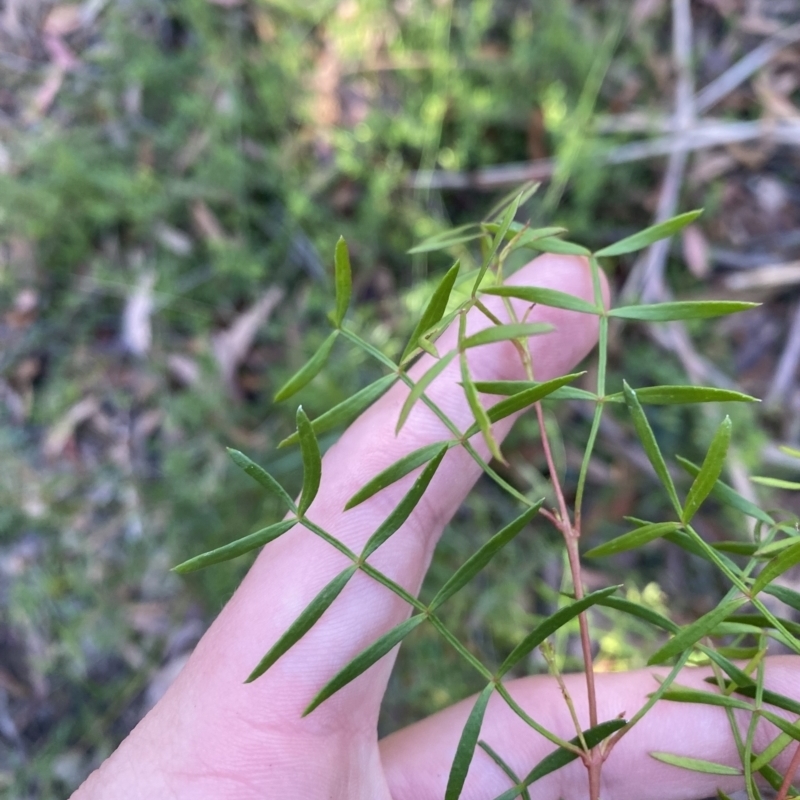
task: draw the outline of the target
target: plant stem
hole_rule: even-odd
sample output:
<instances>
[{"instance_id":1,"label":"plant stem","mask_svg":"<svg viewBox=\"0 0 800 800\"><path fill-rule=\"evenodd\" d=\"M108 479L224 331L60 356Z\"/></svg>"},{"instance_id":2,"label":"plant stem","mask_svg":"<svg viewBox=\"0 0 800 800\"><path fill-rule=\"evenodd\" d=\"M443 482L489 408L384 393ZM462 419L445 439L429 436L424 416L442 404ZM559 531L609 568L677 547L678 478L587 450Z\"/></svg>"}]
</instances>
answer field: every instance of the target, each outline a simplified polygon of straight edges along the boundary
<instances>
[{"instance_id":1,"label":"plant stem","mask_svg":"<svg viewBox=\"0 0 800 800\"><path fill-rule=\"evenodd\" d=\"M776 800L787 800L788 794L794 774L800 769L800 744L798 744L778 793Z\"/></svg>"}]
</instances>

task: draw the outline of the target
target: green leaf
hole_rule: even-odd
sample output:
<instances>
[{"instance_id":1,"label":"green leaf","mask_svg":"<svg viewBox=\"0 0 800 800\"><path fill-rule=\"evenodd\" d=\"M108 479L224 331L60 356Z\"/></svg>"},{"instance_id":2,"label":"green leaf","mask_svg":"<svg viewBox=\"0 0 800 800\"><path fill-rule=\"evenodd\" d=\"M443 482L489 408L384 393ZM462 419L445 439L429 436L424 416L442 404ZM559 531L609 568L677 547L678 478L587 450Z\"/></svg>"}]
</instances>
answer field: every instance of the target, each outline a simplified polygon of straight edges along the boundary
<instances>
[{"instance_id":1,"label":"green leaf","mask_svg":"<svg viewBox=\"0 0 800 800\"><path fill-rule=\"evenodd\" d=\"M406 636L426 619L426 614L418 614L396 626L364 650L335 675L319 692L304 711L302 716L307 716L323 702L364 672L396 646Z\"/></svg>"},{"instance_id":2,"label":"green leaf","mask_svg":"<svg viewBox=\"0 0 800 800\"><path fill-rule=\"evenodd\" d=\"M679 631L680 627L664 616L650 609L628 600L617 597L607 597L598 601L598 606L613 608L622 612L636 617L664 630L674 633Z\"/></svg>"},{"instance_id":3,"label":"green leaf","mask_svg":"<svg viewBox=\"0 0 800 800\"><path fill-rule=\"evenodd\" d=\"M726 695L709 692L674 685L663 693L662 699L676 702L702 704L753 711L753 705Z\"/></svg>"},{"instance_id":4,"label":"green leaf","mask_svg":"<svg viewBox=\"0 0 800 800\"><path fill-rule=\"evenodd\" d=\"M597 257L608 257L621 255L641 250L660 240L670 237L692 222L700 216L703 210L693 210L647 228L598 251L593 254Z\"/></svg>"},{"instance_id":5,"label":"green leaf","mask_svg":"<svg viewBox=\"0 0 800 800\"><path fill-rule=\"evenodd\" d=\"M458 800L461 794L473 756L488 703L495 686L491 682L484 689L477 698L468 718L461 735L450 771L445 794L445 800Z\"/></svg>"},{"instance_id":6,"label":"green leaf","mask_svg":"<svg viewBox=\"0 0 800 800\"><path fill-rule=\"evenodd\" d=\"M444 250L452 246L465 243L481 237L482 233L478 225L474 223L469 223L434 235L425 239L417 245L407 251L410 254L418 254Z\"/></svg>"},{"instance_id":7,"label":"green leaf","mask_svg":"<svg viewBox=\"0 0 800 800\"><path fill-rule=\"evenodd\" d=\"M446 310L449 299L457 278L461 262L457 261L443 277L434 291L414 330L402 355L399 363L404 363L414 352L419 345L420 338L441 320Z\"/></svg>"},{"instance_id":8,"label":"green leaf","mask_svg":"<svg viewBox=\"0 0 800 800\"><path fill-rule=\"evenodd\" d=\"M523 223L512 222L505 235L505 239L510 241L518 236L517 243L517 247L523 247L536 240L544 238L562 235L567 232L567 228L554 226L534 229L527 228ZM501 227L499 223L489 222L487 223L482 223L482 227L485 231L494 235Z\"/></svg>"},{"instance_id":9,"label":"green leaf","mask_svg":"<svg viewBox=\"0 0 800 800\"><path fill-rule=\"evenodd\" d=\"M711 547L722 552L732 553L736 555L751 556L755 554L758 548L757 544L749 542L734 541L711 542Z\"/></svg>"},{"instance_id":10,"label":"green leaf","mask_svg":"<svg viewBox=\"0 0 800 800\"><path fill-rule=\"evenodd\" d=\"M718 787L717 792L717 800L732 800L732 798L727 794L720 789Z\"/></svg>"},{"instance_id":11,"label":"green leaf","mask_svg":"<svg viewBox=\"0 0 800 800\"><path fill-rule=\"evenodd\" d=\"M338 331L334 330L326 339L311 359L282 386L276 393L274 397L274 402L280 402L292 396L309 383L321 370L328 358L338 335Z\"/></svg>"},{"instance_id":12,"label":"green leaf","mask_svg":"<svg viewBox=\"0 0 800 800\"><path fill-rule=\"evenodd\" d=\"M519 778L511 768L493 748L481 739L478 744L494 762L507 776L515 784L520 784L521 782ZM523 800L531 800L526 787L521 793Z\"/></svg>"},{"instance_id":13,"label":"green leaf","mask_svg":"<svg viewBox=\"0 0 800 800\"><path fill-rule=\"evenodd\" d=\"M449 443L440 444L437 454L432 458L409 491L386 519L371 536L365 545L361 557L363 561L400 528L417 505L421 499L449 447Z\"/></svg>"},{"instance_id":14,"label":"green leaf","mask_svg":"<svg viewBox=\"0 0 800 800\"><path fill-rule=\"evenodd\" d=\"M385 393L398 379L397 374L389 374L375 381L311 421L311 426L316 436L338 427L349 423ZM300 435L296 432L281 441L278 445L278 449L297 443Z\"/></svg>"},{"instance_id":15,"label":"green leaf","mask_svg":"<svg viewBox=\"0 0 800 800\"><path fill-rule=\"evenodd\" d=\"M676 301L659 304L626 306L613 309L608 312L609 317L657 322L699 319L706 319L735 313L757 307L758 303L734 301Z\"/></svg>"},{"instance_id":16,"label":"green leaf","mask_svg":"<svg viewBox=\"0 0 800 800\"><path fill-rule=\"evenodd\" d=\"M579 400L597 403L599 399L595 393L574 387L565 386L551 393L547 398L549 400Z\"/></svg>"},{"instance_id":17,"label":"green leaf","mask_svg":"<svg viewBox=\"0 0 800 800\"><path fill-rule=\"evenodd\" d=\"M248 677L245 682L250 683L262 675L284 654L300 640L313 626L339 595L357 570L356 564L345 569L325 586L306 607L261 660Z\"/></svg>"},{"instance_id":18,"label":"green leaf","mask_svg":"<svg viewBox=\"0 0 800 800\"><path fill-rule=\"evenodd\" d=\"M763 590L764 592L775 597L785 604L800 612L800 593L786 587L773 585L768 585Z\"/></svg>"},{"instance_id":19,"label":"green leaf","mask_svg":"<svg viewBox=\"0 0 800 800\"><path fill-rule=\"evenodd\" d=\"M407 420L410 413L415 403L420 399L427 388L444 370L457 353L454 349L435 362L433 366L415 383L405 401L398 417L398 421L396 427L396 434L398 434Z\"/></svg>"},{"instance_id":20,"label":"green leaf","mask_svg":"<svg viewBox=\"0 0 800 800\"><path fill-rule=\"evenodd\" d=\"M545 323L512 323L508 324L491 326L463 339L460 345L463 350L478 346L516 339L526 339L531 336L545 334L555 329L552 325Z\"/></svg>"},{"instance_id":21,"label":"green leaf","mask_svg":"<svg viewBox=\"0 0 800 800\"><path fill-rule=\"evenodd\" d=\"M762 614L750 613L752 614L732 614L727 621L734 623L738 623L763 628L777 628L775 623ZM800 635L800 623L778 617L775 617L775 621L783 626L787 631L796 636Z\"/></svg>"},{"instance_id":22,"label":"green leaf","mask_svg":"<svg viewBox=\"0 0 800 800\"><path fill-rule=\"evenodd\" d=\"M538 513L544 501L540 500L492 537L459 568L447 581L429 604L429 610L433 611L468 583L479 572L489 563L496 553L512 540Z\"/></svg>"},{"instance_id":23,"label":"green leaf","mask_svg":"<svg viewBox=\"0 0 800 800\"><path fill-rule=\"evenodd\" d=\"M294 501L277 481L265 470L240 451L231 448L227 448L227 452L236 465L263 487L283 502L291 511L296 511L296 506Z\"/></svg>"},{"instance_id":24,"label":"green leaf","mask_svg":"<svg viewBox=\"0 0 800 800\"><path fill-rule=\"evenodd\" d=\"M478 273L472 292L473 296L477 292L484 277L506 235L509 228L513 221L519 207L522 196L519 193L509 205L504 214L497 232L490 248Z\"/></svg>"},{"instance_id":25,"label":"green leaf","mask_svg":"<svg viewBox=\"0 0 800 800\"><path fill-rule=\"evenodd\" d=\"M541 252L568 255L574 255L587 257L592 254L587 248L572 242L563 240L554 236L541 238L526 242L523 246Z\"/></svg>"},{"instance_id":26,"label":"green leaf","mask_svg":"<svg viewBox=\"0 0 800 800\"><path fill-rule=\"evenodd\" d=\"M637 434L642 444L644 450L658 477L667 492L678 515L682 514L682 508L671 477L652 430L639 402L637 394L627 383L623 381L623 389L630 414Z\"/></svg>"},{"instance_id":27,"label":"green leaf","mask_svg":"<svg viewBox=\"0 0 800 800\"><path fill-rule=\"evenodd\" d=\"M502 463L506 463L492 432L490 419L480 400L468 371L468 366L465 352L461 351L460 356L460 362L463 388L469 405L475 419L477 427L481 432L489 450L492 456Z\"/></svg>"},{"instance_id":28,"label":"green leaf","mask_svg":"<svg viewBox=\"0 0 800 800\"><path fill-rule=\"evenodd\" d=\"M800 726L797 722L793 723L774 713L762 708L757 712L781 730L781 731L797 741L800 741Z\"/></svg>"},{"instance_id":29,"label":"green leaf","mask_svg":"<svg viewBox=\"0 0 800 800\"><path fill-rule=\"evenodd\" d=\"M800 563L800 541L785 550L766 564L754 582L752 589L752 595L755 596L779 576L791 568Z\"/></svg>"},{"instance_id":30,"label":"green leaf","mask_svg":"<svg viewBox=\"0 0 800 800\"><path fill-rule=\"evenodd\" d=\"M450 447L455 442L441 441L420 448L406 455L377 475L352 496L343 509L348 510L358 505L411 472L437 455L443 447Z\"/></svg>"},{"instance_id":31,"label":"green leaf","mask_svg":"<svg viewBox=\"0 0 800 800\"><path fill-rule=\"evenodd\" d=\"M794 714L800 715L800 702L764 688L762 691L762 698L763 702L772 705L790 712ZM734 684L727 684L725 688L729 689L732 685L736 688L732 689L735 693L755 700L759 687L753 682L745 686Z\"/></svg>"},{"instance_id":32,"label":"green leaf","mask_svg":"<svg viewBox=\"0 0 800 800\"><path fill-rule=\"evenodd\" d=\"M519 394L524 391L531 390L547 385L548 390L545 396L550 396L562 391L559 387L553 388L555 381L561 381L566 378L574 379L586 373L580 372L554 379L548 382L526 381L482 381L474 383L476 390L482 393L504 396L509 396ZM590 399L596 401L597 397L595 394L581 390L573 390L579 393L579 399Z\"/></svg>"},{"instance_id":33,"label":"green leaf","mask_svg":"<svg viewBox=\"0 0 800 800\"><path fill-rule=\"evenodd\" d=\"M711 492L711 496L723 504L733 508L750 517L761 521L768 525L774 524L774 520L764 511L723 482L718 480ZM695 476L699 473L700 468L690 461L680 456L676 456L676 460L690 475Z\"/></svg>"},{"instance_id":34,"label":"green leaf","mask_svg":"<svg viewBox=\"0 0 800 800\"><path fill-rule=\"evenodd\" d=\"M664 663L674 656L694 646L701 638L712 633L716 627L745 602L746 598L737 598L721 604L716 608L701 617L693 623L685 627L649 658L648 666Z\"/></svg>"},{"instance_id":35,"label":"green leaf","mask_svg":"<svg viewBox=\"0 0 800 800\"><path fill-rule=\"evenodd\" d=\"M334 323L337 328L341 325L349 306L352 293L352 275L348 249L344 238L340 237L335 247L335 291L336 305L334 317Z\"/></svg>"},{"instance_id":36,"label":"green leaf","mask_svg":"<svg viewBox=\"0 0 800 800\"><path fill-rule=\"evenodd\" d=\"M715 485L723 469L731 437L732 425L730 418L726 416L718 427L702 465L688 492L681 518L684 525L688 524Z\"/></svg>"},{"instance_id":37,"label":"green leaf","mask_svg":"<svg viewBox=\"0 0 800 800\"><path fill-rule=\"evenodd\" d=\"M773 488L789 490L796 490L800 489L800 483L769 477L752 477L751 480L755 483Z\"/></svg>"},{"instance_id":38,"label":"green leaf","mask_svg":"<svg viewBox=\"0 0 800 800\"><path fill-rule=\"evenodd\" d=\"M501 665L497 673L499 679L535 648L557 630L584 611L615 592L620 587L614 586L590 593L581 599L561 608L543 621L517 645Z\"/></svg>"},{"instance_id":39,"label":"green leaf","mask_svg":"<svg viewBox=\"0 0 800 800\"><path fill-rule=\"evenodd\" d=\"M173 571L179 574L186 574L206 567L215 564L230 560L258 548L279 537L296 524L296 518L276 523L218 548L196 556L172 568Z\"/></svg>"},{"instance_id":40,"label":"green leaf","mask_svg":"<svg viewBox=\"0 0 800 800\"><path fill-rule=\"evenodd\" d=\"M687 770L709 774L732 776L739 776L743 774L741 768L736 768L726 765L704 760L683 756L679 756L667 753L659 752L651 752L650 755L655 759L671 765L677 766Z\"/></svg>"},{"instance_id":41,"label":"green leaf","mask_svg":"<svg viewBox=\"0 0 800 800\"><path fill-rule=\"evenodd\" d=\"M559 747L543 759L530 771L523 781L497 797L496 800L512 800L522 793L525 788L551 773L570 763L579 757L577 753ZM625 719L614 719L600 724L583 732L582 737L589 749L594 748L601 742L626 725ZM581 737L575 736L569 743L576 745L581 745Z\"/></svg>"},{"instance_id":42,"label":"green leaf","mask_svg":"<svg viewBox=\"0 0 800 800\"><path fill-rule=\"evenodd\" d=\"M559 308L597 315L603 313L596 306L574 295L548 288L533 286L502 285L502 286L489 287L483 290L484 294L515 298L545 306Z\"/></svg>"},{"instance_id":43,"label":"green leaf","mask_svg":"<svg viewBox=\"0 0 800 800\"><path fill-rule=\"evenodd\" d=\"M672 522L652 523L638 528L590 550L584 554L584 558L594 558L605 557L639 547L670 532L677 530L681 527L681 523Z\"/></svg>"},{"instance_id":44,"label":"green leaf","mask_svg":"<svg viewBox=\"0 0 800 800\"><path fill-rule=\"evenodd\" d=\"M636 394L641 404L666 405L717 402L759 402L757 398L735 391L710 387L687 386L679 385L675 386L666 385L636 388ZM606 402L624 402L624 392L620 392L606 396Z\"/></svg>"},{"instance_id":45,"label":"green leaf","mask_svg":"<svg viewBox=\"0 0 800 800\"><path fill-rule=\"evenodd\" d=\"M297 408L296 420L303 464L303 487L298 509L299 516L303 516L315 498L319 488L321 476L321 457L317 440L309 420L302 407Z\"/></svg>"}]
</instances>

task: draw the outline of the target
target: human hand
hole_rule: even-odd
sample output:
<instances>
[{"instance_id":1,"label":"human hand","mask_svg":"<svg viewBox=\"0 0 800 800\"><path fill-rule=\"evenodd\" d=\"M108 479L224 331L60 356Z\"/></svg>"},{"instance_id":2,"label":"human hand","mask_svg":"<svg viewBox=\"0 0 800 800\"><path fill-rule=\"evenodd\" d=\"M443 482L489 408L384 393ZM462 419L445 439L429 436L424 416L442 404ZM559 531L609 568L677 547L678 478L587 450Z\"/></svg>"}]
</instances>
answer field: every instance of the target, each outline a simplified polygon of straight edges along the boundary
<instances>
[{"instance_id":1,"label":"human hand","mask_svg":"<svg viewBox=\"0 0 800 800\"><path fill-rule=\"evenodd\" d=\"M266 547L235 594L205 635L171 689L97 772L73 796L74 800L131 798L241 800L265 798L368 800L441 800L457 743L473 701L465 701L378 742L377 716L396 654L392 652L304 719L301 713L321 687L361 650L409 615L407 603L362 573L357 573L317 624L261 678L250 684L242 683L254 666L325 584L349 563L343 555L299 525ZM412 450L448 437L441 423L419 402L399 436L393 431L408 388L399 384L356 421L324 458L320 490L307 515L357 552L408 489L411 475L346 513L342 510L349 497L370 478ZM724 708L661 702L614 749L603 769L602 797L608 800L687 800L738 787L739 779L687 772L649 758L651 751L666 751L736 765L737 755ZM414 594L418 591L440 533L481 473L461 447L449 450L424 497L401 529L372 555L370 563ZM597 337L597 320L592 316L537 306L527 320L552 322L556 331L530 340L531 351L540 381L563 374L589 352ZM480 735L522 776L554 747L539 737L496 696L492 697ZM575 732L558 685L548 677L529 677L507 683L514 699L543 725L568 740ZM599 720L632 715L656 687L653 669L597 676ZM592 300L591 275L583 259L544 255L513 276L509 282L547 286ZM516 350L508 342L471 349L470 370L477 380L524 379ZM460 385L459 365L454 360L427 392L463 431L473 422ZM496 797L511 786L508 777L480 750L475 755L462 797L466 800ZM586 772L578 760L535 784L535 797L546 800L586 798ZM795 658L769 659L766 682L778 692L800 697ZM565 677L584 728L588 727L588 712L580 675ZM682 672L679 682L700 687L707 671L695 668ZM443 353L455 344L456 333L450 329L439 342ZM494 426L498 441L510 430L511 418ZM410 373L418 377L431 362L427 356ZM469 326L483 327L489 322L473 313ZM758 745L769 742L770 731L759 730ZM475 446L486 456L483 441L476 437Z\"/></svg>"}]
</instances>

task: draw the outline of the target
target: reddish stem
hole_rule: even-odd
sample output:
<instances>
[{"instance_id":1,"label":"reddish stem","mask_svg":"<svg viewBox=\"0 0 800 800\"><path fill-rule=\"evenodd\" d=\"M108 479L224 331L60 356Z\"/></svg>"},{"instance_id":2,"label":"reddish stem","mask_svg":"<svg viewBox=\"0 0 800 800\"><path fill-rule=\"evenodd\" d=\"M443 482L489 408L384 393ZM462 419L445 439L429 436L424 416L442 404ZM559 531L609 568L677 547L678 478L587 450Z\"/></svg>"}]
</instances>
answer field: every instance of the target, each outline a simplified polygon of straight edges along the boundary
<instances>
[{"instance_id":1,"label":"reddish stem","mask_svg":"<svg viewBox=\"0 0 800 800\"><path fill-rule=\"evenodd\" d=\"M776 798L776 800L786 800L794 775L800 768L800 744L798 744Z\"/></svg>"}]
</instances>

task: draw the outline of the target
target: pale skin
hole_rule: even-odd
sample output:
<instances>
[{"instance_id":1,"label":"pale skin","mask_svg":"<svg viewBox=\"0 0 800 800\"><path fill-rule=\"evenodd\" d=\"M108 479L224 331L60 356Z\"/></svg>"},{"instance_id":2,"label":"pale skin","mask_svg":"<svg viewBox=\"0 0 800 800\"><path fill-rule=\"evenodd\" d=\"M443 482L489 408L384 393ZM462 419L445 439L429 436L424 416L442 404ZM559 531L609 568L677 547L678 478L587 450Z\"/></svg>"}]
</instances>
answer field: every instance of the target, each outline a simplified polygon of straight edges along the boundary
<instances>
[{"instance_id":1,"label":"pale skin","mask_svg":"<svg viewBox=\"0 0 800 800\"><path fill-rule=\"evenodd\" d=\"M157 798L165 800L254 800L258 798L291 798L295 800L441 800L459 735L474 700L467 700L379 741L376 730L379 708L397 654L395 650L304 719L301 712L323 684L368 644L410 615L407 603L359 572L311 631L260 679L244 685L248 673L322 587L350 562L308 530L296 527L264 549L236 593L208 630L175 683L109 759L73 795L74 800ZM342 510L348 498L369 479L413 449L450 437L439 421L420 403L398 437L393 432L407 389L398 385L354 423L324 457L321 488L307 516L357 552L405 493L415 476L411 475L347 513ZM602 768L602 800L689 800L740 788L741 780L687 772L651 759L649 752L664 751L735 765L738 757L723 709L661 702L618 744ZM424 497L403 527L370 558L372 564L413 593L418 591L441 532L479 476L479 468L461 448L450 449ZM594 316L536 306L527 320L551 322L557 330L529 342L539 381L569 372L596 344L597 326ZM480 735L522 776L554 747L519 720L500 698L492 697ZM567 740L576 734L558 685L549 677L530 677L508 682L514 698L541 724ZM655 670L598 675L598 716L601 721L634 713L656 687ZM542 256L508 281L546 286L592 300L592 284L588 265L578 257ZM503 343L471 350L470 367L475 380L525 379L523 367L513 346ZM581 800L587 796L586 770L578 761L531 787L536 800ZM462 797L466 800L489 800L509 788L511 782L483 752L477 752ZM427 392L464 431L472 421L454 361ZM800 699L800 665L794 656L768 659L766 674L769 688ZM566 680L584 728L589 727L583 676L569 675ZM679 682L700 687L707 670L686 669ZM546 521L541 519L520 534L531 538L531 553ZM468 324L471 332L490 323L474 312ZM766 727L759 730L757 745L762 748L775 734ZM440 341L440 352L446 352L456 340L452 329ZM510 419L494 428L499 441L510 430ZM432 362L427 355L411 372L418 377ZM786 770L792 747L774 765ZM493 311L504 317L502 305L494 302ZM519 302L517 313L524 315L529 306Z\"/></svg>"}]
</instances>

